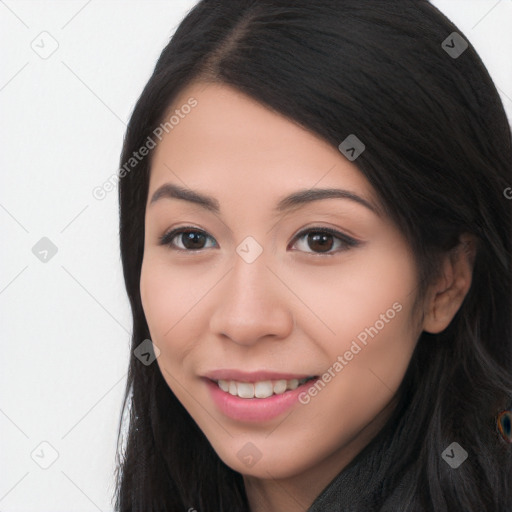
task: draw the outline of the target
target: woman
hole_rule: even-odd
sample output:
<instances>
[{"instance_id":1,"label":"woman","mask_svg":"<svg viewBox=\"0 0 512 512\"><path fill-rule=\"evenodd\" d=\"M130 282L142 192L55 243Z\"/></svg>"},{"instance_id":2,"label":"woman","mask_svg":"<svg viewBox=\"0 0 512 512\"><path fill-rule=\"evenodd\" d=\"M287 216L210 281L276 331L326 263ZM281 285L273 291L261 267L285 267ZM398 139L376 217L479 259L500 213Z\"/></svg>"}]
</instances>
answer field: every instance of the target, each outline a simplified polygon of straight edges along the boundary
<instances>
[{"instance_id":1,"label":"woman","mask_svg":"<svg viewBox=\"0 0 512 512\"><path fill-rule=\"evenodd\" d=\"M124 276L133 314L132 351L125 400L130 407L128 438L118 460L116 510L175 511L428 511L503 512L512 506L510 423L512 401L511 264L511 203L503 192L512 184L511 132L498 93L476 52L457 28L427 1L295 0L203 0L188 14L161 55L130 119L120 163L120 237Z\"/></svg>"}]
</instances>

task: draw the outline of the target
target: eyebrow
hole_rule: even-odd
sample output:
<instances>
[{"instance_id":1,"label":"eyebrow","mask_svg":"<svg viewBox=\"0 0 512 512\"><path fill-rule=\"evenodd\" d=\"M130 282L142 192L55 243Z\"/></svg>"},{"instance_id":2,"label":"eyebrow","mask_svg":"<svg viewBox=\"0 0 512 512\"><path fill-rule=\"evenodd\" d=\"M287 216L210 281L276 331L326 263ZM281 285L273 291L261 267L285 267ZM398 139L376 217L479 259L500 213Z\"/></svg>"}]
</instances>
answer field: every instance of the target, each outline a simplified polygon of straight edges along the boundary
<instances>
[{"instance_id":1,"label":"eyebrow","mask_svg":"<svg viewBox=\"0 0 512 512\"><path fill-rule=\"evenodd\" d=\"M368 200L363 198L352 192L346 190L330 188L322 189L306 189L295 192L281 199L274 209L275 213L283 213L298 207L311 203L311 202L326 199L346 199L357 203L367 208L377 215L380 215L378 207ZM157 189L150 200L150 206L162 198L173 199L179 199L196 204L216 214L220 214L220 205L217 199L187 188L182 187L171 183L166 183Z\"/></svg>"}]
</instances>

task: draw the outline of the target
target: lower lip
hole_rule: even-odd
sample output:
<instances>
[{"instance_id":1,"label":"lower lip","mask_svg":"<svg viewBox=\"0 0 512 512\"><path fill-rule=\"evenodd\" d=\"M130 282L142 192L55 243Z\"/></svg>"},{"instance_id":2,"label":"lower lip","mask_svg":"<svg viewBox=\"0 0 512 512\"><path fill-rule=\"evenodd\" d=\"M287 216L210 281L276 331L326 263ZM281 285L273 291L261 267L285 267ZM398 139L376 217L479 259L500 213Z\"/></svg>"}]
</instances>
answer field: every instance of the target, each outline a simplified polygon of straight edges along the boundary
<instances>
[{"instance_id":1,"label":"lower lip","mask_svg":"<svg viewBox=\"0 0 512 512\"><path fill-rule=\"evenodd\" d=\"M247 399L232 395L220 389L217 383L209 379L205 379L213 400L222 413L231 418L238 421L259 422L269 421L279 416L292 407L298 400L299 395L314 384L316 380L312 379L293 390L289 390L281 394L273 395L267 398L257 398Z\"/></svg>"}]
</instances>

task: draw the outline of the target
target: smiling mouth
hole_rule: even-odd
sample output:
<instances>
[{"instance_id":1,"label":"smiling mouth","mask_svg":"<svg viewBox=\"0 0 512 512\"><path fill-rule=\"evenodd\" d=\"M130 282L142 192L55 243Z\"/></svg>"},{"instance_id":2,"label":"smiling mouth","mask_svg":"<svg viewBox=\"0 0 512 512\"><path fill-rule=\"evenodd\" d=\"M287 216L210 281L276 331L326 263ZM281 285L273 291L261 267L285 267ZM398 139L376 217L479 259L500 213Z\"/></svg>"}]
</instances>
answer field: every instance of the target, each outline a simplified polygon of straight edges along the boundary
<instances>
[{"instance_id":1,"label":"smiling mouth","mask_svg":"<svg viewBox=\"0 0 512 512\"><path fill-rule=\"evenodd\" d=\"M213 380L222 391L241 398L250 399L256 398L261 399L268 398L274 395L279 395L289 391L297 389L301 385L318 378L317 376L305 377L307 378L284 380L286 379L276 380L267 380L255 382L243 382L232 380Z\"/></svg>"}]
</instances>

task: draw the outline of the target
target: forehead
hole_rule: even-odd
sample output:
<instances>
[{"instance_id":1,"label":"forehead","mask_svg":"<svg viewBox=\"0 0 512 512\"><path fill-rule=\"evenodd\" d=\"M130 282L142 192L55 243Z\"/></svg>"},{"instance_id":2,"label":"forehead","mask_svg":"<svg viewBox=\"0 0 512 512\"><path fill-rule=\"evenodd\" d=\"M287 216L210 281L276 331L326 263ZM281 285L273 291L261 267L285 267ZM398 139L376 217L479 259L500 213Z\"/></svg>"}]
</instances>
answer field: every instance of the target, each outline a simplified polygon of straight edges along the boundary
<instances>
[{"instance_id":1,"label":"forehead","mask_svg":"<svg viewBox=\"0 0 512 512\"><path fill-rule=\"evenodd\" d=\"M272 200L300 189L321 188L341 188L364 196L377 204L378 200L370 184L356 166L345 158L339 150L293 121L259 103L254 99L231 87L223 84L194 83L182 91L164 117L165 122L175 113L173 128L162 134L162 139L154 150L152 161L149 196L161 185L168 182L195 189L208 190L209 194L219 198L259 196L262 205L267 198ZM195 102L194 108L182 108Z\"/></svg>"}]
</instances>

